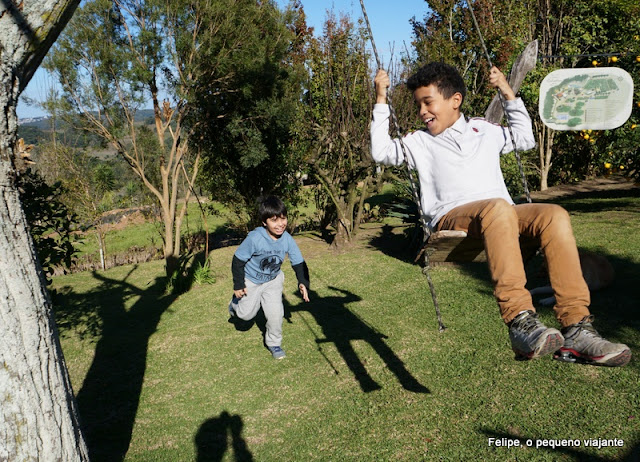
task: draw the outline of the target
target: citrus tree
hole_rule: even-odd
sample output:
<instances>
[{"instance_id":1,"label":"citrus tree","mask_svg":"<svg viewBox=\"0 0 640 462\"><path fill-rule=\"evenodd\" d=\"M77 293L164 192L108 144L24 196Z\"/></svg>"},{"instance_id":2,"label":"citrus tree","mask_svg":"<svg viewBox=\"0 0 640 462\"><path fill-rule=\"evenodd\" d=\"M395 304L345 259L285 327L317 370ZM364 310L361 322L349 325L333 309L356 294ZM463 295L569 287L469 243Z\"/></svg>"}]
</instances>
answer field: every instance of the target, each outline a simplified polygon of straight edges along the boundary
<instances>
[{"instance_id":1,"label":"citrus tree","mask_svg":"<svg viewBox=\"0 0 640 462\"><path fill-rule=\"evenodd\" d=\"M632 112L628 121L619 128L601 131L561 132L557 134L554 149L554 168L550 172L550 182L576 181L588 176L606 174L617 171L638 176L640 135L636 128L640 120L640 18L640 6L637 2L615 1L602 1L600 2L575 2L576 13L573 20L568 36L563 45L556 53L560 55L556 60L561 62L564 67L619 67L627 71L634 81L635 94L633 95Z\"/></svg>"},{"instance_id":2,"label":"citrus tree","mask_svg":"<svg viewBox=\"0 0 640 462\"><path fill-rule=\"evenodd\" d=\"M636 89L640 79L636 57L640 52L640 4L623 0L609 1L599 0L595 1L578 0L571 2L553 1L539 2L537 9L540 21L536 22L534 33L540 44L540 59L538 68L529 75L521 92L532 115L537 114L540 82L551 72L560 68L574 68L619 66L628 71L634 80ZM538 157L537 168L540 180L539 186L542 191L554 183L580 180L587 176L605 173L614 166L619 170L633 170L638 154L633 142L636 135L631 126L637 121L640 108L635 103L640 98L636 95L634 99L634 109L630 121L618 129L599 132L559 132L546 127L538 117L533 117L534 127L538 141Z\"/></svg>"}]
</instances>

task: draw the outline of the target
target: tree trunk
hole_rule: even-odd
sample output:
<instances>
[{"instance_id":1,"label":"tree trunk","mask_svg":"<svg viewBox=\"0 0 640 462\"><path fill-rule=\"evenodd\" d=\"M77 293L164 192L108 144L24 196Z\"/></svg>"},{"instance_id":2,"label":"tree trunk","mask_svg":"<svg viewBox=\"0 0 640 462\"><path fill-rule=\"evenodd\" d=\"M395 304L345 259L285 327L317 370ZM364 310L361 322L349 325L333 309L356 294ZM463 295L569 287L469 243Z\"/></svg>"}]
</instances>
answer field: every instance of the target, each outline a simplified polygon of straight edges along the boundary
<instances>
[{"instance_id":1,"label":"tree trunk","mask_svg":"<svg viewBox=\"0 0 640 462\"><path fill-rule=\"evenodd\" d=\"M548 176L552 163L553 145L555 136L555 132L540 122L536 122L538 141L539 161L540 183L540 191L545 191L548 187Z\"/></svg>"},{"instance_id":2,"label":"tree trunk","mask_svg":"<svg viewBox=\"0 0 640 462\"><path fill-rule=\"evenodd\" d=\"M0 11L0 136L0 439L0 461L46 460L59 461L88 461L88 452L80 428L76 405L51 310L51 303L15 185L15 151L17 128L16 106L19 97L50 47L73 14L80 0L23 1L17 5L13 2L1 2Z\"/></svg>"},{"instance_id":3,"label":"tree trunk","mask_svg":"<svg viewBox=\"0 0 640 462\"><path fill-rule=\"evenodd\" d=\"M102 270L106 270L106 253L105 238L104 233L99 226L96 232L96 236L98 241L99 247L99 252L101 268Z\"/></svg>"}]
</instances>

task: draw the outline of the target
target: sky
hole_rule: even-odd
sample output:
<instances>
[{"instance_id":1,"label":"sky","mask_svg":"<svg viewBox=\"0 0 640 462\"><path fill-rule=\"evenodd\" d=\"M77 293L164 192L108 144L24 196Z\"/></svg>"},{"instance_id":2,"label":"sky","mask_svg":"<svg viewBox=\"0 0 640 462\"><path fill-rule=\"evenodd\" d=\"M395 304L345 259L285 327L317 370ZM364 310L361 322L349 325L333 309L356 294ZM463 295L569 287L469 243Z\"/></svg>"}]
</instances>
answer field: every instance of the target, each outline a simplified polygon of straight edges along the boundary
<instances>
[{"instance_id":1,"label":"sky","mask_svg":"<svg viewBox=\"0 0 640 462\"><path fill-rule=\"evenodd\" d=\"M404 43L411 48L412 31L409 21L414 17L421 21L429 8L426 0L364 0L365 6L378 52L385 65L388 64L391 47L394 43L394 56L398 57L404 49ZM308 25L314 27L315 36L322 34L322 30L327 11L332 10L337 17L341 13L347 14L355 21L363 16L359 0L301 0L307 19ZM276 0L282 8L288 4L288 0Z\"/></svg>"},{"instance_id":2,"label":"sky","mask_svg":"<svg viewBox=\"0 0 640 462\"><path fill-rule=\"evenodd\" d=\"M394 45L394 56L398 57L404 49L405 43L407 47L411 47L412 31L409 21L412 17L422 20L429 6L425 0L364 0L365 5L378 51L384 64L389 64L391 46ZM329 10L338 16L342 13L349 15L354 21L362 16L359 0L301 0L307 17L308 25L314 27L315 36L321 34L324 21ZM47 75L46 71L40 69L36 73L23 94L37 100L44 100L47 92L55 83L53 78ZM46 114L36 107L26 105L21 97L17 110L19 118L44 116ZM277 4L284 9L290 0L276 0Z\"/></svg>"}]
</instances>

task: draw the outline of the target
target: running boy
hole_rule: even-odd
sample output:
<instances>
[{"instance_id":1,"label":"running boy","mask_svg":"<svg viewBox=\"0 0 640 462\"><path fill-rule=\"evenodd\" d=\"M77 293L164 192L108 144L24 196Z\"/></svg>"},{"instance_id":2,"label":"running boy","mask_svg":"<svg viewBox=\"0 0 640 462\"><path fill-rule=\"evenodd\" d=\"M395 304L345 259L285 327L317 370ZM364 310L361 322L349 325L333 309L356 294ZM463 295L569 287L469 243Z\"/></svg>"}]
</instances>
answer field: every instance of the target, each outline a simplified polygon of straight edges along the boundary
<instances>
[{"instance_id":1,"label":"running boy","mask_svg":"<svg viewBox=\"0 0 640 462\"><path fill-rule=\"evenodd\" d=\"M234 294L229 306L230 318L251 321L262 307L266 320L265 344L275 359L285 358L285 351L281 348L284 311L282 299L284 276L281 267L287 253L297 278L302 298L308 303L309 279L307 266L295 241L287 231L287 210L283 202L275 196L269 196L260 203L259 216L263 225L250 232L235 252L232 262L232 270Z\"/></svg>"},{"instance_id":2,"label":"running boy","mask_svg":"<svg viewBox=\"0 0 640 462\"><path fill-rule=\"evenodd\" d=\"M455 68L447 64L435 62L423 67L407 80L407 86L413 93L419 115L427 129L410 133L403 138L410 166L418 171L422 208L431 230L465 230L469 235L483 239L494 290L502 318L508 327L512 347L518 359L533 359L553 352L558 360L622 367L630 361L631 353L627 345L611 343L600 336L591 324L593 318L589 313L590 294L581 272L578 253L568 213L561 207L551 204L523 204L515 205L507 190L500 167L499 155L512 151L512 143L507 129L480 119L466 119L460 110L466 91L463 79ZM546 260L550 278L556 297L555 314L563 329L548 328L538 320L530 294L525 287L526 277L519 246L519 234L540 238ZM387 89L390 83L387 73L381 69L375 77L376 97L371 128L372 157L377 162L397 166L404 162L400 141L389 137L389 109L386 103ZM494 66L489 73L489 84L500 89L506 100L505 111L511 125L516 145L519 150L533 149L535 142L530 118L521 99L516 97L503 74Z\"/></svg>"}]
</instances>

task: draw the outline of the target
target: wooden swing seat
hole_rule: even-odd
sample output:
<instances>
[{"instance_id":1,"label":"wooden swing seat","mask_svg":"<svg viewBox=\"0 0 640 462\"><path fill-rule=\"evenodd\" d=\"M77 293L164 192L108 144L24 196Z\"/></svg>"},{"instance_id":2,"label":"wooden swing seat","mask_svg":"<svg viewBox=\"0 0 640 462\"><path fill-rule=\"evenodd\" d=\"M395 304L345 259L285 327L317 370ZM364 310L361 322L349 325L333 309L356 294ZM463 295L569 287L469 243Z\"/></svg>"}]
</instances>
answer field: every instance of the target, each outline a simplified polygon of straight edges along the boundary
<instances>
[{"instance_id":1,"label":"wooden swing seat","mask_svg":"<svg viewBox=\"0 0 640 462\"><path fill-rule=\"evenodd\" d=\"M482 239L470 237L465 231L447 230L443 230L432 233L429 238L426 245L418 258L422 257L422 252L428 256L428 264L431 266L453 265L461 263L482 262L486 262L486 256ZM540 246L539 240L522 236L520 238L520 244L523 261L527 261L535 255Z\"/></svg>"}]
</instances>

